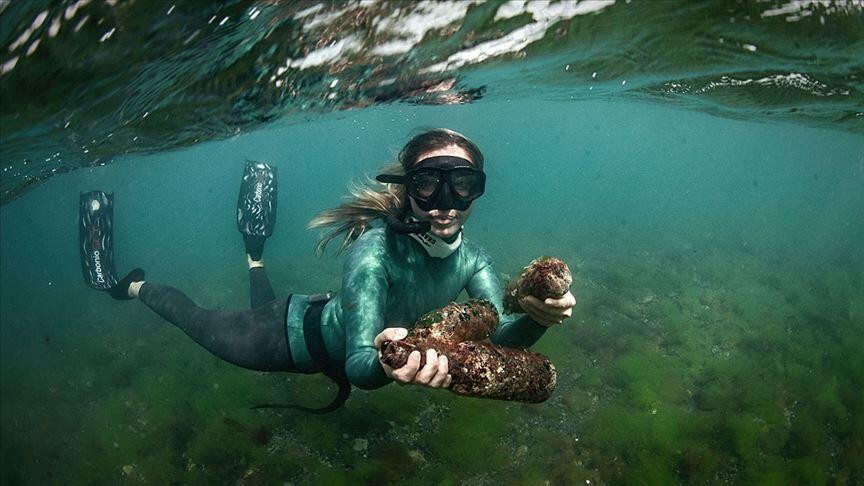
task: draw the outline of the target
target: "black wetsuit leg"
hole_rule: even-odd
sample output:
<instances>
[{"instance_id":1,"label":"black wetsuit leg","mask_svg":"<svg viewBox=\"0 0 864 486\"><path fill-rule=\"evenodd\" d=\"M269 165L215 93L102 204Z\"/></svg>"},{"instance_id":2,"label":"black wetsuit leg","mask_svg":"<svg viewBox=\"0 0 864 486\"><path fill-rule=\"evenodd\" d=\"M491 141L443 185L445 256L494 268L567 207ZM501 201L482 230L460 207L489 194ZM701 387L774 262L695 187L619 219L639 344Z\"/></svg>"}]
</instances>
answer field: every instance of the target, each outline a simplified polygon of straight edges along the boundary
<instances>
[{"instance_id":1,"label":"black wetsuit leg","mask_svg":"<svg viewBox=\"0 0 864 486\"><path fill-rule=\"evenodd\" d=\"M176 288L154 284L147 282L140 288L139 299L163 318L176 325L196 342L218 357L238 366L257 371L295 371L289 352L285 323L288 301L273 299L250 310L210 310L199 307L188 297ZM255 283L253 281L253 307L256 301ZM259 288L261 297L265 289Z\"/></svg>"},{"instance_id":2,"label":"black wetsuit leg","mask_svg":"<svg viewBox=\"0 0 864 486\"><path fill-rule=\"evenodd\" d=\"M250 286L251 308L254 309L275 299L275 294L269 280L263 267L257 267L249 270Z\"/></svg>"}]
</instances>

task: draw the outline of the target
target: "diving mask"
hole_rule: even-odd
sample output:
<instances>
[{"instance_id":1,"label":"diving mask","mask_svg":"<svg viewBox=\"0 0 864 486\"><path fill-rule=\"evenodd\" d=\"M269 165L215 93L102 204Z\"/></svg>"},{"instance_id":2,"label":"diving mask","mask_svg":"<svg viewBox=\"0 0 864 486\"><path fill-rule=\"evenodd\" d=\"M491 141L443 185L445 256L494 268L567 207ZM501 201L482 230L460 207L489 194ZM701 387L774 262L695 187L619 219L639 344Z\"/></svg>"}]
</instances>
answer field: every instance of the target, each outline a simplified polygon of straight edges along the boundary
<instances>
[{"instance_id":1,"label":"diving mask","mask_svg":"<svg viewBox=\"0 0 864 486\"><path fill-rule=\"evenodd\" d=\"M381 174L375 178L380 182L401 184L405 185L407 193L415 200L419 208L425 211L454 209L462 211L468 209L472 202L483 194L485 190L485 173L475 168L469 160L460 157L448 156L436 156L419 161L416 166L403 175Z\"/></svg>"}]
</instances>

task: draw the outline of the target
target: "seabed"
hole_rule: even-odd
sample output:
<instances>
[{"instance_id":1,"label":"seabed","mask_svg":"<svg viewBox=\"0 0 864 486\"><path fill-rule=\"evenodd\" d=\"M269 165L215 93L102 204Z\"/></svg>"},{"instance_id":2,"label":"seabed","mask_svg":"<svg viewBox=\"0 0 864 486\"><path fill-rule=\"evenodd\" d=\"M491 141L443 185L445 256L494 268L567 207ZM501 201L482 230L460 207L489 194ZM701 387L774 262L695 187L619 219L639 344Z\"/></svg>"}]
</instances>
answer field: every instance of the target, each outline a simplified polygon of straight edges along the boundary
<instances>
[{"instance_id":1,"label":"seabed","mask_svg":"<svg viewBox=\"0 0 864 486\"><path fill-rule=\"evenodd\" d=\"M704 251L685 246L674 251L610 254L598 249L578 254L557 253L571 265L578 303L573 317L562 327L550 330L535 349L550 356L559 371L559 388L546 404L532 405L463 398L448 393L393 385L370 393L356 389L345 408L324 417L288 411L252 411L249 406L263 402L326 403L335 391L324 377L249 372L219 361L141 306L123 306L93 291L89 302L53 302L33 312L4 312L2 359L2 484L114 483L119 484L325 484L394 483L408 481L418 484L854 484L864 471L864 421L861 371L864 367L864 281L842 265L804 267L754 256L746 251ZM204 305L244 304L244 283L233 273L214 286L186 289ZM325 287L333 282L292 282L276 270L273 281ZM498 267L517 272L526 262L504 259Z\"/></svg>"}]
</instances>

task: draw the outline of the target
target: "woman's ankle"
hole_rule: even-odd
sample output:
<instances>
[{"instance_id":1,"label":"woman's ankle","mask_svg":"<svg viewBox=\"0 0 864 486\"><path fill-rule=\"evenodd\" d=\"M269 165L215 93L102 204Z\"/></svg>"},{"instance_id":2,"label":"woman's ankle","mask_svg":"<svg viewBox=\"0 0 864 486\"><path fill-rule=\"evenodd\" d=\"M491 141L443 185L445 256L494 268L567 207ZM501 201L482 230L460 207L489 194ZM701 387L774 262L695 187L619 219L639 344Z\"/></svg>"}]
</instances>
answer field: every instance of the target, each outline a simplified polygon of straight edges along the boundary
<instances>
[{"instance_id":1,"label":"woman's ankle","mask_svg":"<svg viewBox=\"0 0 864 486\"><path fill-rule=\"evenodd\" d=\"M247 254L247 262L249 270L251 270L254 268L263 268L264 264L263 260L253 260L252 256Z\"/></svg>"},{"instance_id":2,"label":"woman's ankle","mask_svg":"<svg viewBox=\"0 0 864 486\"><path fill-rule=\"evenodd\" d=\"M129 284L128 293L129 297L133 298L137 298L139 296L141 288L147 281L141 281L133 282Z\"/></svg>"}]
</instances>

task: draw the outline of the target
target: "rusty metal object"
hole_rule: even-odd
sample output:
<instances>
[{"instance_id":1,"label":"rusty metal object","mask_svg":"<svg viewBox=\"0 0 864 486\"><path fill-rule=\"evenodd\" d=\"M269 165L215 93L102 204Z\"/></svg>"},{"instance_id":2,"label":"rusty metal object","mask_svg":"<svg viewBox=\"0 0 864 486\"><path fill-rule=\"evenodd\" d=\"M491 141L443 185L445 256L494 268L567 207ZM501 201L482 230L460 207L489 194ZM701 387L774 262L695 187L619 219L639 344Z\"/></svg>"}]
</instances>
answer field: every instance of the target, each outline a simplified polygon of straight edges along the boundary
<instances>
[{"instance_id":1,"label":"rusty metal object","mask_svg":"<svg viewBox=\"0 0 864 486\"><path fill-rule=\"evenodd\" d=\"M503 304L505 313L523 313L524 311L518 301L524 296L531 295L541 300L548 298L559 298L567 293L572 282L572 275L567 265L562 260L552 257L543 256L536 259L524 268L520 276L515 280L508 283L505 288Z\"/></svg>"}]
</instances>

